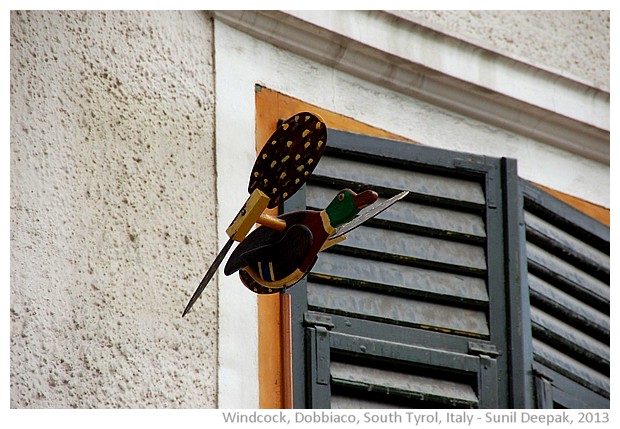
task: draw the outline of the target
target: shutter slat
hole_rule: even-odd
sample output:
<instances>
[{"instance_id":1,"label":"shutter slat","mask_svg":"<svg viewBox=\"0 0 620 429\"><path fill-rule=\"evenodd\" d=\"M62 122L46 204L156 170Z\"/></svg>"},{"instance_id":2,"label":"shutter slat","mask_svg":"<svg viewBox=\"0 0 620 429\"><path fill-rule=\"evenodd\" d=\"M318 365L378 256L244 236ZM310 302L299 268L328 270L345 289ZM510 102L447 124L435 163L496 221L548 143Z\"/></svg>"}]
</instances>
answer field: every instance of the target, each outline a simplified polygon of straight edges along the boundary
<instances>
[{"instance_id":1,"label":"shutter slat","mask_svg":"<svg viewBox=\"0 0 620 429\"><path fill-rule=\"evenodd\" d=\"M600 273L607 281L610 271L610 259L609 255L587 244L561 229L528 212L525 212L525 218L529 240L534 241L539 245L544 246L559 257L566 259L582 267L587 271L591 271L595 275Z\"/></svg>"},{"instance_id":2,"label":"shutter slat","mask_svg":"<svg viewBox=\"0 0 620 429\"><path fill-rule=\"evenodd\" d=\"M609 316L599 311L557 288L542 280L530 273L528 276L528 281L534 304L539 307L543 306L547 312L551 312L564 320L568 321L574 326L597 337L603 337L608 343L610 334L610 325Z\"/></svg>"},{"instance_id":3,"label":"shutter slat","mask_svg":"<svg viewBox=\"0 0 620 429\"><path fill-rule=\"evenodd\" d=\"M399 232L366 226L362 226L348 233L348 239L341 246L358 249L362 252L367 251L392 255L397 259L407 259L427 261L435 264L452 266L474 271L483 272L486 268L486 258L484 248L480 246L413 234L403 234Z\"/></svg>"},{"instance_id":4,"label":"shutter slat","mask_svg":"<svg viewBox=\"0 0 620 429\"><path fill-rule=\"evenodd\" d=\"M369 291L357 290L353 293L348 289L330 285L308 282L308 304L310 308L321 311L350 315L362 318L382 321L388 324L399 324L444 332L481 338L488 338L489 332L485 311L475 310L405 298L374 293Z\"/></svg>"},{"instance_id":5,"label":"shutter slat","mask_svg":"<svg viewBox=\"0 0 620 429\"><path fill-rule=\"evenodd\" d=\"M535 336L540 339L546 339L549 343L553 343L556 348L565 350L573 355L582 357L581 361L585 361L592 367L594 363L604 371L609 371L610 355L609 346L602 343L568 325L560 320L533 307L531 310L532 323L535 328L534 331Z\"/></svg>"},{"instance_id":6,"label":"shutter slat","mask_svg":"<svg viewBox=\"0 0 620 429\"><path fill-rule=\"evenodd\" d=\"M591 294L600 300L609 303L610 295L609 286L603 282L587 274L568 263L535 245L528 242L526 247L528 259L549 270L559 281L568 282L576 286L583 291L584 294Z\"/></svg>"},{"instance_id":7,"label":"shutter slat","mask_svg":"<svg viewBox=\"0 0 620 429\"><path fill-rule=\"evenodd\" d=\"M356 395L355 392L346 391L341 393L335 393L332 390L331 399L331 408L334 409L410 409L406 402L402 405L398 405L396 398L392 395L382 395L376 400L376 396L369 400L365 395L367 395L367 391ZM338 392L338 387L336 384L333 389ZM384 399L384 401L380 401L379 399Z\"/></svg>"},{"instance_id":8,"label":"shutter slat","mask_svg":"<svg viewBox=\"0 0 620 429\"><path fill-rule=\"evenodd\" d=\"M388 395L393 395L443 404L464 405L474 408L478 403L478 399L471 385L453 381L383 369L352 365L340 362L331 362L331 376L334 384L360 390L379 392Z\"/></svg>"},{"instance_id":9,"label":"shutter slat","mask_svg":"<svg viewBox=\"0 0 620 429\"><path fill-rule=\"evenodd\" d=\"M566 377L586 386L597 393L609 398L610 381L608 377L592 369L569 356L534 338L533 341L534 359L543 364L553 369Z\"/></svg>"},{"instance_id":10,"label":"shutter slat","mask_svg":"<svg viewBox=\"0 0 620 429\"><path fill-rule=\"evenodd\" d=\"M455 301L464 304L487 305L489 300L485 281L480 278L454 274L379 261L370 261L360 258L328 252L324 252L320 256L312 271L312 276L349 286L354 285L361 287L373 287L386 293L425 297L437 300L443 298L448 301Z\"/></svg>"},{"instance_id":11,"label":"shutter slat","mask_svg":"<svg viewBox=\"0 0 620 429\"><path fill-rule=\"evenodd\" d=\"M326 177L333 179L361 183L392 189L408 190L412 193L436 199L443 199L468 203L475 206L484 206L486 202L484 192L480 183L450 177L394 168L388 168L354 160L324 156L314 171L315 178Z\"/></svg>"}]
</instances>

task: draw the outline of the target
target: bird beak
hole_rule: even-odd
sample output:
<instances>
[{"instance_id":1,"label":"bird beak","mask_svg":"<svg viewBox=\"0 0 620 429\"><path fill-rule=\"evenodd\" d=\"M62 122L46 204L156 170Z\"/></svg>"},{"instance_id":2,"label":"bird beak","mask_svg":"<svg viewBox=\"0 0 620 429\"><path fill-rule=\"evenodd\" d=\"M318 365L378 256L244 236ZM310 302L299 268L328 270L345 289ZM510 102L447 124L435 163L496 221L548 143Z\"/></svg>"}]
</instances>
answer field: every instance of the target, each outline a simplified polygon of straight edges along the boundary
<instances>
[{"instance_id":1,"label":"bird beak","mask_svg":"<svg viewBox=\"0 0 620 429\"><path fill-rule=\"evenodd\" d=\"M354 200L356 208L360 210L374 203L378 199L378 195L375 191L367 190L363 192L354 196Z\"/></svg>"}]
</instances>

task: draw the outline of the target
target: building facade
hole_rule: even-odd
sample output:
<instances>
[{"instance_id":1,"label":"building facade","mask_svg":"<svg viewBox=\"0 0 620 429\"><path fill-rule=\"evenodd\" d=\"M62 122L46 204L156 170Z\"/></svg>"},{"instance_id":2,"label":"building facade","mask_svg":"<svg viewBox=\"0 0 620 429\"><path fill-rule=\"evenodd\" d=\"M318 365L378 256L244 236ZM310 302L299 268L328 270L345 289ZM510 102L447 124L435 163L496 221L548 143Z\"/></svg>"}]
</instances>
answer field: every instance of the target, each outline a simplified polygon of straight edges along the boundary
<instances>
[{"instance_id":1,"label":"building facade","mask_svg":"<svg viewBox=\"0 0 620 429\"><path fill-rule=\"evenodd\" d=\"M15 408L104 407L210 408L391 406L396 407L580 408L609 406L609 11L186 11L94 12L12 11L11 16L11 406ZM308 184L283 209L320 207L340 185L376 188L382 198L405 188L412 193L402 205L349 235L344 244L321 256L311 275L287 294L259 297L243 287L236 276L217 275L191 313L181 319L182 310L209 264L227 240L226 229L247 197L247 181L258 150L281 120L306 109L321 115L328 127L328 150Z\"/></svg>"}]
</instances>

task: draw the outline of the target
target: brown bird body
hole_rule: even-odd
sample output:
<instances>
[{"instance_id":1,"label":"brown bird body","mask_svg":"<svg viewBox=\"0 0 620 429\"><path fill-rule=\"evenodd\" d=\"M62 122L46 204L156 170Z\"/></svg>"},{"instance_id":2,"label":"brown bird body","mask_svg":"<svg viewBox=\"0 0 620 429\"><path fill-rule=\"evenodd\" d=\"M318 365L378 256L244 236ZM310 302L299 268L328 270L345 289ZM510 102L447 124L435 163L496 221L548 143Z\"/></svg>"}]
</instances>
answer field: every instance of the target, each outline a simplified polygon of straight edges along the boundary
<instances>
[{"instance_id":1,"label":"brown bird body","mask_svg":"<svg viewBox=\"0 0 620 429\"><path fill-rule=\"evenodd\" d=\"M237 247L230 257L224 271L227 276L240 270L240 276L246 287L257 293L273 293L281 291L295 284L307 274L317 260L317 256L331 235L336 231L336 227L351 220L364 207L376 201L378 195L373 191L367 191L357 194L347 189L340 192L324 211L297 211L281 215L277 218L287 223L284 231L278 231L265 227L260 227L247 236L245 240Z\"/></svg>"}]
</instances>

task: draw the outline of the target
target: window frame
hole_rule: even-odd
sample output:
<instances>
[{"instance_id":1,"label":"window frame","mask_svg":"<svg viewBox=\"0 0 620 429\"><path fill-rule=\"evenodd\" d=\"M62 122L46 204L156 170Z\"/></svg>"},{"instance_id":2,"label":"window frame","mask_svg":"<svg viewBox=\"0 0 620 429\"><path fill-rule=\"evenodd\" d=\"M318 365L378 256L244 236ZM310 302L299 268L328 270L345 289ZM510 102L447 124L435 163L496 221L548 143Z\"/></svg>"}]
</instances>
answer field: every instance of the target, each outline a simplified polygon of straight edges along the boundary
<instances>
[{"instance_id":1,"label":"window frame","mask_svg":"<svg viewBox=\"0 0 620 429\"><path fill-rule=\"evenodd\" d=\"M504 218L505 225L518 226L504 231L504 241L513 243L507 247L506 255L515 260L520 259L518 267L513 264L504 266L507 282L504 297L507 302L506 312L510 315L506 332L521 332L521 336L509 336L508 344L511 348L508 372L510 383L509 392L515 392L510 399L512 408L530 408L543 407L553 403L554 381L549 373L533 365L531 330L526 328L531 318L527 280L527 255L524 236L525 224L523 217L524 193L529 192L542 198L539 203L553 207L557 204L567 210L570 216L583 220L591 227L598 228L600 234L609 237L609 210L561 192L517 178L516 160L501 157L500 176L503 188L501 199L505 207ZM297 379L293 384L292 366L298 362L292 357L293 341L290 335L291 306L289 293L258 297L259 381L260 408L307 407L296 399L305 394L306 386ZM258 152L277 122L299 111L311 111L320 114L331 127L402 142L431 150L442 150L417 145L410 140L307 103L256 84L256 143ZM420 332L425 341L441 343L434 332ZM328 336L332 335L330 325L338 326L339 320L325 321ZM296 205L284 209L303 208L306 201L304 197ZM290 202L302 196L303 189ZM291 393L295 389L295 403ZM294 347L305 347L303 342ZM372 329L372 323L363 328ZM291 291L301 286L297 284ZM505 173L512 169L514 173Z\"/></svg>"}]
</instances>

